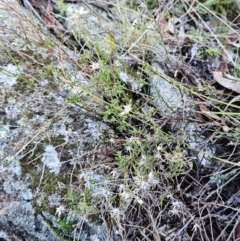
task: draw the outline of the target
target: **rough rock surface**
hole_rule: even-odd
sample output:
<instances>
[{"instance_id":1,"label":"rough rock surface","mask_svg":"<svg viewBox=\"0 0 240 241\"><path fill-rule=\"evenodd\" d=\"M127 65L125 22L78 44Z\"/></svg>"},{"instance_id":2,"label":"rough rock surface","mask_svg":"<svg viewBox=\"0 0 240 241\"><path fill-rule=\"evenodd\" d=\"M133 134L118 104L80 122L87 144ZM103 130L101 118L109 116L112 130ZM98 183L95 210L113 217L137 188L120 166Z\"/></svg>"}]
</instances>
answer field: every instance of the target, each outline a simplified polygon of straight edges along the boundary
<instances>
[{"instance_id":1,"label":"rough rock surface","mask_svg":"<svg viewBox=\"0 0 240 241\"><path fill-rule=\"evenodd\" d=\"M57 185L58 173L69 172L65 163L60 163L60 156L57 148L49 143L54 140L63 146L68 141L79 154L84 156L98 144L102 135L102 131L107 128L103 123L95 121L90 117L86 118L84 109L68 106L71 110L66 107L65 99L61 95L66 96L74 91L63 85L56 84L57 76L51 80L43 75L41 79L35 79L34 74L42 71L43 61L48 62L49 66L54 65L61 69L57 53L61 49L55 48L56 52L49 54L45 46L41 48L41 40L47 41L46 37L49 33L38 20L15 0L7 0L0 3L0 43L0 67L0 159L0 239L5 241L12 240L30 241L35 240L43 240L50 241L65 240L65 238L57 235L56 229L58 217L54 214L60 204L61 196L53 187ZM96 225L79 216L75 219L82 223L82 227L67 235L69 237L77 236L81 240L105 240L105 225ZM65 154L65 160L69 160L71 169L75 163L70 159L77 155L74 150ZM83 75L80 71L71 78L88 84ZM76 111L83 118L80 122L69 116ZM74 68L71 64L65 63L67 71L71 72ZM49 133L49 140L43 141L47 129ZM46 176L51 180L44 183ZM42 29L37 31L37 26ZM64 49L73 55L69 50ZM27 149L27 153L22 152ZM33 156L29 158L28 154ZM26 143L30 144L29 148Z\"/></svg>"}]
</instances>

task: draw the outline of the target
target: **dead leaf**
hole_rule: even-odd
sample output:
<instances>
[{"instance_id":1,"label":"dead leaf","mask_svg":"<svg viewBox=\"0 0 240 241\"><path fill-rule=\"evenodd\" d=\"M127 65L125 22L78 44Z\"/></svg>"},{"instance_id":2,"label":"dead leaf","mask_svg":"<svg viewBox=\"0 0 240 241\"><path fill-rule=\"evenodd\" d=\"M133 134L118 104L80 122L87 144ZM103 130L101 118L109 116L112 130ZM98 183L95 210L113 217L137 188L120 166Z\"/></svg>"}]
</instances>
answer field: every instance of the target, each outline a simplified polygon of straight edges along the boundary
<instances>
[{"instance_id":1,"label":"dead leaf","mask_svg":"<svg viewBox=\"0 0 240 241\"><path fill-rule=\"evenodd\" d=\"M235 97L226 105L226 106L224 110L224 112L226 112L228 107L230 107L228 106L235 102L240 101L240 95L239 95Z\"/></svg>"},{"instance_id":2,"label":"dead leaf","mask_svg":"<svg viewBox=\"0 0 240 241\"><path fill-rule=\"evenodd\" d=\"M175 32L175 28L174 19L169 19L168 23L165 29L165 31L171 33L169 34L174 34Z\"/></svg>"},{"instance_id":3,"label":"dead leaf","mask_svg":"<svg viewBox=\"0 0 240 241\"><path fill-rule=\"evenodd\" d=\"M227 71L228 67L228 63L230 63L229 55L225 52L222 54L222 58L216 71L221 72Z\"/></svg>"},{"instance_id":4,"label":"dead leaf","mask_svg":"<svg viewBox=\"0 0 240 241\"><path fill-rule=\"evenodd\" d=\"M238 78L229 74L225 74L225 76L229 79L236 81L240 83L240 78Z\"/></svg>"},{"instance_id":5,"label":"dead leaf","mask_svg":"<svg viewBox=\"0 0 240 241\"><path fill-rule=\"evenodd\" d=\"M226 35L226 38L230 40L235 40L236 39L240 40L240 34L236 32L232 32L234 33L230 33Z\"/></svg>"},{"instance_id":6,"label":"dead leaf","mask_svg":"<svg viewBox=\"0 0 240 241\"><path fill-rule=\"evenodd\" d=\"M235 228L234 233L234 240L236 240L240 238L240 223L238 223Z\"/></svg>"},{"instance_id":7,"label":"dead leaf","mask_svg":"<svg viewBox=\"0 0 240 241\"><path fill-rule=\"evenodd\" d=\"M222 72L227 70L227 62L225 61L221 61L218 68L217 69L218 72Z\"/></svg>"},{"instance_id":8,"label":"dead leaf","mask_svg":"<svg viewBox=\"0 0 240 241\"><path fill-rule=\"evenodd\" d=\"M181 18L173 17L169 19L168 22L164 31L169 32L172 34L176 34L176 24L182 21L179 19Z\"/></svg>"},{"instance_id":9,"label":"dead leaf","mask_svg":"<svg viewBox=\"0 0 240 241\"><path fill-rule=\"evenodd\" d=\"M48 3L45 14L45 23L47 27L50 27L54 25L55 20L53 16L51 14L53 11L53 7L51 1L52 0L48 0Z\"/></svg>"},{"instance_id":10,"label":"dead leaf","mask_svg":"<svg viewBox=\"0 0 240 241\"><path fill-rule=\"evenodd\" d=\"M229 63L230 61L227 54L226 53L225 51L222 55L222 61L226 62L224 63Z\"/></svg>"},{"instance_id":11,"label":"dead leaf","mask_svg":"<svg viewBox=\"0 0 240 241\"><path fill-rule=\"evenodd\" d=\"M43 13L42 11L46 9L48 5L48 0L24 0L23 3L24 1L24 5L25 7L26 2L28 6L29 4L33 7L37 9L38 9L38 10L42 15Z\"/></svg>"},{"instance_id":12,"label":"dead leaf","mask_svg":"<svg viewBox=\"0 0 240 241\"><path fill-rule=\"evenodd\" d=\"M223 122L223 119L217 115L211 112L205 105L201 104L199 104L199 108L202 114L206 116L207 118L212 119L219 120L219 121Z\"/></svg>"},{"instance_id":13,"label":"dead leaf","mask_svg":"<svg viewBox=\"0 0 240 241\"><path fill-rule=\"evenodd\" d=\"M239 40L240 42L240 34L236 32L234 33L229 33L226 37L227 40L229 44L230 44L238 48L240 47Z\"/></svg>"},{"instance_id":14,"label":"dead leaf","mask_svg":"<svg viewBox=\"0 0 240 241\"><path fill-rule=\"evenodd\" d=\"M159 25L161 30L164 31L166 28L168 23L166 19L165 18L161 18L159 21Z\"/></svg>"},{"instance_id":15,"label":"dead leaf","mask_svg":"<svg viewBox=\"0 0 240 241\"><path fill-rule=\"evenodd\" d=\"M195 109L196 113L195 114L198 121L203 122L205 121L203 114L201 113L199 108L199 104L195 106Z\"/></svg>"},{"instance_id":16,"label":"dead leaf","mask_svg":"<svg viewBox=\"0 0 240 241\"><path fill-rule=\"evenodd\" d=\"M175 37L175 36L171 34L171 33L167 31L168 32L164 32L163 35L163 39L164 43L170 45L173 41L174 43Z\"/></svg>"},{"instance_id":17,"label":"dead leaf","mask_svg":"<svg viewBox=\"0 0 240 241\"><path fill-rule=\"evenodd\" d=\"M214 79L221 85L226 88L236 92L239 93L240 93L240 81L236 81L226 78L225 79L222 75L222 72L218 71L214 71L213 74Z\"/></svg>"}]
</instances>

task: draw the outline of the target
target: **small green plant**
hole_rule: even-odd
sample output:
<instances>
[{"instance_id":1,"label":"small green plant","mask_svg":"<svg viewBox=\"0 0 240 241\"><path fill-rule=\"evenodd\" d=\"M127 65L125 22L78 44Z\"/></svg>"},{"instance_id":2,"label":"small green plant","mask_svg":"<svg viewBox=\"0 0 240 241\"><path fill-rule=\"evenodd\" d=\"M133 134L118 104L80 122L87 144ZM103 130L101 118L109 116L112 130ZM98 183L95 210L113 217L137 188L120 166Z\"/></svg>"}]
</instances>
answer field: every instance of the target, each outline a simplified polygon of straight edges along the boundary
<instances>
[{"instance_id":1,"label":"small green plant","mask_svg":"<svg viewBox=\"0 0 240 241\"><path fill-rule=\"evenodd\" d=\"M208 36L200 30L199 29L195 29L190 32L191 38L192 38L197 41L198 41L203 44L205 44L207 42L208 38Z\"/></svg>"},{"instance_id":2,"label":"small green plant","mask_svg":"<svg viewBox=\"0 0 240 241\"><path fill-rule=\"evenodd\" d=\"M65 0L57 0L54 6L57 11L58 11L60 15L64 16L65 14L65 13L67 6L65 2L63 1Z\"/></svg>"},{"instance_id":3,"label":"small green plant","mask_svg":"<svg viewBox=\"0 0 240 241\"><path fill-rule=\"evenodd\" d=\"M59 220L57 222L57 227L59 235L63 237L66 235L71 233L74 229L73 225L74 223L74 221L72 220L68 220L67 218L63 218L65 219Z\"/></svg>"},{"instance_id":4,"label":"small green plant","mask_svg":"<svg viewBox=\"0 0 240 241\"><path fill-rule=\"evenodd\" d=\"M218 188L220 188L220 187L225 179L226 179L226 176L219 173L215 173L217 174L212 175L210 179L215 182L216 182Z\"/></svg>"},{"instance_id":5,"label":"small green plant","mask_svg":"<svg viewBox=\"0 0 240 241\"><path fill-rule=\"evenodd\" d=\"M70 222L65 220L59 220L57 221L58 229L65 233L70 231L72 228L72 226Z\"/></svg>"},{"instance_id":6,"label":"small green plant","mask_svg":"<svg viewBox=\"0 0 240 241\"><path fill-rule=\"evenodd\" d=\"M120 168L124 168L126 166L128 159L123 155L121 151L118 151L116 154L116 159L118 162L119 169Z\"/></svg>"},{"instance_id":7,"label":"small green plant","mask_svg":"<svg viewBox=\"0 0 240 241\"><path fill-rule=\"evenodd\" d=\"M203 5L208 8L211 9L212 9L218 13L223 11L228 8L232 5L232 1L230 0L222 0L218 1L214 0L207 0L205 1L204 1Z\"/></svg>"},{"instance_id":8,"label":"small green plant","mask_svg":"<svg viewBox=\"0 0 240 241\"><path fill-rule=\"evenodd\" d=\"M72 94L66 101L67 104L75 104L81 101L81 99L80 95L76 94Z\"/></svg>"},{"instance_id":9,"label":"small green plant","mask_svg":"<svg viewBox=\"0 0 240 241\"><path fill-rule=\"evenodd\" d=\"M153 9L159 6L159 1L157 0L146 0L146 4L147 4L149 10Z\"/></svg>"},{"instance_id":10,"label":"small green plant","mask_svg":"<svg viewBox=\"0 0 240 241\"><path fill-rule=\"evenodd\" d=\"M203 50L198 50L197 53L196 57L197 56L201 57L205 55L209 55L213 57L217 57L221 56L221 50L217 48L207 48Z\"/></svg>"},{"instance_id":11,"label":"small green plant","mask_svg":"<svg viewBox=\"0 0 240 241\"><path fill-rule=\"evenodd\" d=\"M92 202L92 192L90 188L85 186L82 190L78 191L76 191L72 189L68 190L68 195L66 200L72 207L72 209L79 211L83 212L82 213L90 215L98 212L98 211Z\"/></svg>"},{"instance_id":12,"label":"small green plant","mask_svg":"<svg viewBox=\"0 0 240 241\"><path fill-rule=\"evenodd\" d=\"M50 65L45 66L42 70L40 74L42 77L46 78L52 75L53 75L53 74L55 71L55 66L52 64L48 64Z\"/></svg>"}]
</instances>

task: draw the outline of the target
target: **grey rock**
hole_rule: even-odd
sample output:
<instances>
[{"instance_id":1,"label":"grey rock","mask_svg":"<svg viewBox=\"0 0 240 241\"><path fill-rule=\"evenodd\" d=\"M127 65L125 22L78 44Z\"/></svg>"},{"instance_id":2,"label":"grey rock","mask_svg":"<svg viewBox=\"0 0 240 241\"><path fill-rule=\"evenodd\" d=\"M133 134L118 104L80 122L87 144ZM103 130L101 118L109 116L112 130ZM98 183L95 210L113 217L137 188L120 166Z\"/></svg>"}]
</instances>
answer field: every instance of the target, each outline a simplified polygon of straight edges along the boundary
<instances>
[{"instance_id":1,"label":"grey rock","mask_svg":"<svg viewBox=\"0 0 240 241\"><path fill-rule=\"evenodd\" d=\"M23 190L22 189L21 195L22 199L26 201L28 201L32 200L33 196L31 189L27 188Z\"/></svg>"},{"instance_id":2,"label":"grey rock","mask_svg":"<svg viewBox=\"0 0 240 241\"><path fill-rule=\"evenodd\" d=\"M13 181L13 178L10 179L12 180L5 181L3 185L3 187L4 191L8 194L10 194L14 197L18 197L17 196L22 200L26 200L27 201L31 200L33 196L32 191L28 188L27 188L26 184L23 183L23 181ZM8 170L8 172L10 171L12 170Z\"/></svg>"},{"instance_id":3,"label":"grey rock","mask_svg":"<svg viewBox=\"0 0 240 241\"><path fill-rule=\"evenodd\" d=\"M4 232L2 231L0 231L0 240L3 241L11 241L11 240L8 235Z\"/></svg>"},{"instance_id":4,"label":"grey rock","mask_svg":"<svg viewBox=\"0 0 240 241\"><path fill-rule=\"evenodd\" d=\"M35 212L30 202L23 201L19 202L15 201L16 202L12 202L9 207L8 219L17 229L24 230L26 226L27 226L29 230L34 231L35 226L34 215Z\"/></svg>"},{"instance_id":5,"label":"grey rock","mask_svg":"<svg viewBox=\"0 0 240 241\"><path fill-rule=\"evenodd\" d=\"M8 168L8 171L13 174L17 176L18 177L20 177L22 173L20 163L18 162L12 161L14 162L11 162Z\"/></svg>"},{"instance_id":6,"label":"grey rock","mask_svg":"<svg viewBox=\"0 0 240 241\"><path fill-rule=\"evenodd\" d=\"M1 231L5 230L8 226L8 221L6 216L2 215L0 215L0 224L1 230L0 231ZM1 208L0 210L2 210ZM4 231L3 233L5 233Z\"/></svg>"},{"instance_id":7,"label":"grey rock","mask_svg":"<svg viewBox=\"0 0 240 241\"><path fill-rule=\"evenodd\" d=\"M165 114L172 114L179 108L183 108L182 100L183 98L179 88L170 83L166 80L157 75L152 75L150 79L150 93L153 98L156 105L160 108L162 113ZM162 70L156 65L154 65L155 69L157 69L161 74Z\"/></svg>"}]
</instances>

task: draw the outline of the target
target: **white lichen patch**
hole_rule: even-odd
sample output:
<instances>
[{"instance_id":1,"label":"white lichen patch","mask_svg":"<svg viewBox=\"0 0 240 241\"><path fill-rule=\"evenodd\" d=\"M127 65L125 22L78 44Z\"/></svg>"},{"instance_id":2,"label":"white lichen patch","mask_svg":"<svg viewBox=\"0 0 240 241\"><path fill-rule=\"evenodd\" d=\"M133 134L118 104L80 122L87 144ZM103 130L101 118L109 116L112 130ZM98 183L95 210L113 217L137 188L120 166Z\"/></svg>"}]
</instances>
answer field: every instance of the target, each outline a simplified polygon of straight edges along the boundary
<instances>
[{"instance_id":1,"label":"white lichen patch","mask_svg":"<svg viewBox=\"0 0 240 241\"><path fill-rule=\"evenodd\" d=\"M47 147L46 145L45 151L41 160L49 169L51 173L53 173L57 175L60 171L61 165L60 159L58 158L58 154L54 148L53 146L49 145Z\"/></svg>"},{"instance_id":2,"label":"white lichen patch","mask_svg":"<svg viewBox=\"0 0 240 241\"><path fill-rule=\"evenodd\" d=\"M22 112L23 108L24 108L26 103L24 103L20 101L19 102L16 98L10 97L9 97L7 101L8 102L8 106L5 109L6 115L7 113L7 118L12 119L17 119L18 117Z\"/></svg>"},{"instance_id":3,"label":"white lichen patch","mask_svg":"<svg viewBox=\"0 0 240 241\"><path fill-rule=\"evenodd\" d=\"M85 121L87 125L87 129L84 132L84 133L89 134L91 134L91 138L94 140L98 141L102 135L103 131L107 129L107 126L103 123L101 123L101 124L94 121L90 119L86 119Z\"/></svg>"},{"instance_id":4,"label":"white lichen patch","mask_svg":"<svg viewBox=\"0 0 240 241\"><path fill-rule=\"evenodd\" d=\"M7 138L7 137L9 133L9 126L7 125L1 125L0 128L0 138L4 139Z\"/></svg>"},{"instance_id":5,"label":"white lichen patch","mask_svg":"<svg viewBox=\"0 0 240 241\"><path fill-rule=\"evenodd\" d=\"M5 67L2 67L2 69L0 73L0 83L1 83L5 86L12 86L17 83L17 79L19 74L20 74L20 71L17 66L11 65L13 64L9 64Z\"/></svg>"}]
</instances>

